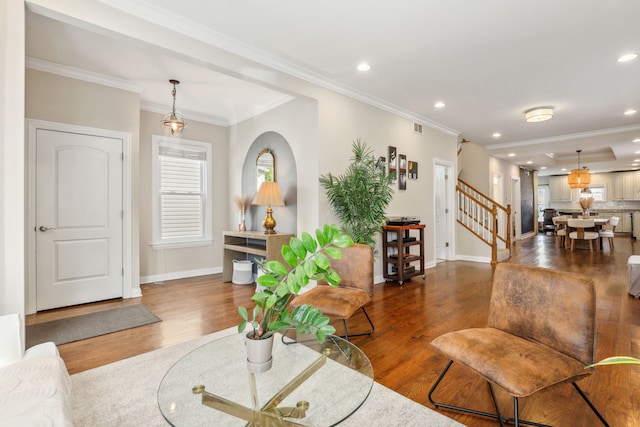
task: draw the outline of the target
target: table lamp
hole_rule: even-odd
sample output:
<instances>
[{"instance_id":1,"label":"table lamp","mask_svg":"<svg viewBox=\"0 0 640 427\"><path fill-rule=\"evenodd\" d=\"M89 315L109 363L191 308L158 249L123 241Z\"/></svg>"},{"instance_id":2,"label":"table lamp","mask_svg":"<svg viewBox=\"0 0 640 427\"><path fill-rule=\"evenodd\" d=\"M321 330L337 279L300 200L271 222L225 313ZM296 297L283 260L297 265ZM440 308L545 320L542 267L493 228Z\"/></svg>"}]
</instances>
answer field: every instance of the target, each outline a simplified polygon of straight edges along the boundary
<instances>
[{"instance_id":1,"label":"table lamp","mask_svg":"<svg viewBox=\"0 0 640 427\"><path fill-rule=\"evenodd\" d=\"M265 234L276 234L275 228L276 222L272 215L272 206L285 206L280 190L276 182L270 181L264 181L261 185L256 195L253 200L252 205L267 206L266 217L263 222L263 226L265 227Z\"/></svg>"}]
</instances>

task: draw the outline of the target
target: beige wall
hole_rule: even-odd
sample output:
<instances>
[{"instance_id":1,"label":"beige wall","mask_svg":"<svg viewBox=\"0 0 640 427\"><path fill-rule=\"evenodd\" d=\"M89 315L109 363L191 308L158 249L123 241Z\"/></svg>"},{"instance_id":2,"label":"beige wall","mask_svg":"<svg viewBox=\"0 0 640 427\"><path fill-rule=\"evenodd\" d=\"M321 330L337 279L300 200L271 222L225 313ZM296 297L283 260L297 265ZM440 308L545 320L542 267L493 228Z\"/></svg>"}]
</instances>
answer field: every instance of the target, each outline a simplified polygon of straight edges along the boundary
<instances>
[{"instance_id":1,"label":"beige wall","mask_svg":"<svg viewBox=\"0 0 640 427\"><path fill-rule=\"evenodd\" d=\"M398 153L407 155L407 160L419 162L419 180L407 180L407 190L399 191L396 184L394 197L388 209L388 215L417 215L427 226L425 233L425 257L427 264L435 265L433 166L435 159L456 163L456 138L434 130L425 126L423 135L413 133L413 122L331 91L314 86L306 92L315 96L317 100L297 99L267 113L236 126L232 132L231 151L231 164L241 164L251 142L260 134L271 129L283 135L291 145L297 163L298 181L298 231L313 231L316 227L325 223L337 223L337 219L331 211L318 180L320 175L327 173L342 174L350 162L352 142L358 138L365 140L378 156L387 156L389 144L397 147ZM241 177L234 173L231 169L232 191L239 192ZM375 274L379 281L382 276L382 262L376 262ZM381 243L377 246L381 252Z\"/></svg>"},{"instance_id":2,"label":"beige wall","mask_svg":"<svg viewBox=\"0 0 640 427\"><path fill-rule=\"evenodd\" d=\"M182 135L183 138L212 144L213 155L212 164L213 175L209 184L212 190L213 206L213 245L197 247L155 250L150 246L152 241L152 212L151 197L152 183L151 158L152 135L161 135L159 123L162 115L145 111L140 111L140 161L139 165L140 181L140 271L142 283L178 277L184 277L221 272L222 260L222 231L226 229L228 222L228 207L231 203L228 189L229 163L229 129L227 128L191 120L187 120L188 127Z\"/></svg>"},{"instance_id":3,"label":"beige wall","mask_svg":"<svg viewBox=\"0 0 640 427\"><path fill-rule=\"evenodd\" d=\"M140 103L139 94L26 68L25 110L27 118L126 132L132 135L130 162L131 166L130 177L131 183L130 194L132 202L130 215L131 219L131 285L134 295L139 294L139 210L138 201L140 196L138 168L139 160L139 119Z\"/></svg>"}]
</instances>

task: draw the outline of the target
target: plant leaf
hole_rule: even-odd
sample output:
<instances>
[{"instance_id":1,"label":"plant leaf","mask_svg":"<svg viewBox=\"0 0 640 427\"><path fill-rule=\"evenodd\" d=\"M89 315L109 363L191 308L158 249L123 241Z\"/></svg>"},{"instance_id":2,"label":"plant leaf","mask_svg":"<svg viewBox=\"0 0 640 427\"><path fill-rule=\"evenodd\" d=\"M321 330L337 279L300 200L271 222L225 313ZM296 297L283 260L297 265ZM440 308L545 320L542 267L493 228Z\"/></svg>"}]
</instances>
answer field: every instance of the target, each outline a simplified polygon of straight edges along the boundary
<instances>
[{"instance_id":1,"label":"plant leaf","mask_svg":"<svg viewBox=\"0 0 640 427\"><path fill-rule=\"evenodd\" d=\"M301 240L293 236L290 240L290 245L289 245L298 258L302 259L306 259L307 252Z\"/></svg>"},{"instance_id":2,"label":"plant leaf","mask_svg":"<svg viewBox=\"0 0 640 427\"><path fill-rule=\"evenodd\" d=\"M312 253L316 251L317 249L317 243L315 239L308 233L303 231L302 236L302 241L304 246L307 251L307 252Z\"/></svg>"},{"instance_id":3,"label":"plant leaf","mask_svg":"<svg viewBox=\"0 0 640 427\"><path fill-rule=\"evenodd\" d=\"M325 253L330 257L334 259L338 259L338 260L342 258L342 252L340 249L333 247L328 247L326 248L325 249Z\"/></svg>"},{"instance_id":4,"label":"plant leaf","mask_svg":"<svg viewBox=\"0 0 640 427\"><path fill-rule=\"evenodd\" d=\"M291 247L287 245L283 245L281 249L281 253L285 262L292 267L295 267L297 264L298 258L291 248Z\"/></svg>"},{"instance_id":5,"label":"plant leaf","mask_svg":"<svg viewBox=\"0 0 640 427\"><path fill-rule=\"evenodd\" d=\"M238 312L241 318L245 320L246 321L248 321L248 313L247 309L243 306L239 306L238 308ZM245 324L247 323L245 322L244 322Z\"/></svg>"},{"instance_id":6,"label":"plant leaf","mask_svg":"<svg viewBox=\"0 0 640 427\"><path fill-rule=\"evenodd\" d=\"M319 253L314 257L313 261L319 269L324 271L328 269L330 265L329 259L323 254Z\"/></svg>"},{"instance_id":7,"label":"plant leaf","mask_svg":"<svg viewBox=\"0 0 640 427\"><path fill-rule=\"evenodd\" d=\"M270 288L277 285L279 281L278 280L278 279L274 277L269 274L265 274L257 278L256 281L258 284L264 287Z\"/></svg>"},{"instance_id":8,"label":"plant leaf","mask_svg":"<svg viewBox=\"0 0 640 427\"><path fill-rule=\"evenodd\" d=\"M618 364L640 364L640 359L632 357L626 356L615 356L607 358L600 361L590 365L586 365L585 369L592 368L596 366L604 366Z\"/></svg>"},{"instance_id":9,"label":"plant leaf","mask_svg":"<svg viewBox=\"0 0 640 427\"><path fill-rule=\"evenodd\" d=\"M278 261L269 261L264 264L265 269L266 268L270 273L277 275L275 276L282 276L286 275L288 271L284 265Z\"/></svg>"}]
</instances>

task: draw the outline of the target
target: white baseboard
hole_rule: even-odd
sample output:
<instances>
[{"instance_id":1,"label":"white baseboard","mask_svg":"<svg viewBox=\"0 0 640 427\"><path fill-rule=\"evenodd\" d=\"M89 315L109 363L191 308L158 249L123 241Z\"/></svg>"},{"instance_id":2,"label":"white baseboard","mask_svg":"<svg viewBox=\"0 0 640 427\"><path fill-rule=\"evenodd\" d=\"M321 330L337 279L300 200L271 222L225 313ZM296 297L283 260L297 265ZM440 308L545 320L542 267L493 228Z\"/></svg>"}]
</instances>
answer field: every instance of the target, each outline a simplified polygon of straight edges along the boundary
<instances>
[{"instance_id":1,"label":"white baseboard","mask_svg":"<svg viewBox=\"0 0 640 427\"><path fill-rule=\"evenodd\" d=\"M458 255L456 260L463 261L467 261L483 263L490 263L491 261L492 260L488 257L467 256L463 255Z\"/></svg>"},{"instance_id":2,"label":"white baseboard","mask_svg":"<svg viewBox=\"0 0 640 427\"><path fill-rule=\"evenodd\" d=\"M160 282L169 280L173 280L207 275L214 274L222 273L222 267L212 267L212 268L183 271L167 273L145 276L141 276L140 281L141 284Z\"/></svg>"}]
</instances>

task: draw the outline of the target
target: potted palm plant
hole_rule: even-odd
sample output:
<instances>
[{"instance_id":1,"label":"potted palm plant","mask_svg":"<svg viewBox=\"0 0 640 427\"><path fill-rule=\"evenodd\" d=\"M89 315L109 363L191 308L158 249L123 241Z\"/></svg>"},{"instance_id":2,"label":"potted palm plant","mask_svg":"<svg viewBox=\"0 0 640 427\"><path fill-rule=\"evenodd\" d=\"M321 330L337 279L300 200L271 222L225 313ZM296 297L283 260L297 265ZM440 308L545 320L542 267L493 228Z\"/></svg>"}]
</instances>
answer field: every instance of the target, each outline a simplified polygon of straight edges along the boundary
<instances>
[{"instance_id":1,"label":"potted palm plant","mask_svg":"<svg viewBox=\"0 0 640 427\"><path fill-rule=\"evenodd\" d=\"M289 245L283 245L281 252L284 260L289 265L290 269L278 261L269 261L260 265L265 274L257 278L257 282L263 289L252 296L255 306L250 314L246 307L242 306L237 308L242 320L238 327L238 332L244 332L248 325L252 329L246 334L248 350L259 344L267 345L267 360L254 359L252 355L248 355L248 365L257 372L269 369L271 365L271 349L274 333L293 327L297 333L314 335L320 343L324 342L326 336L335 333L335 328L329 324L329 319L312 306L302 305L290 311L289 302L312 280L324 280L332 286L338 286L340 278L330 264L330 259L340 259L342 255L340 248L345 248L354 244L350 236L341 233L336 225L324 225L322 229L317 229L314 236L306 232L302 233L301 238L291 237Z\"/></svg>"},{"instance_id":2,"label":"potted palm plant","mask_svg":"<svg viewBox=\"0 0 640 427\"><path fill-rule=\"evenodd\" d=\"M344 174L335 176L330 173L320 176L320 184L325 189L328 200L333 210L342 223L342 231L352 237L355 243L367 244L375 248L375 235L386 222L386 209L393 198L393 190L391 186L395 177L395 173L386 174L385 165L380 158L374 156L372 151L365 142L359 139L352 143L353 158L351 163Z\"/></svg>"}]
</instances>

